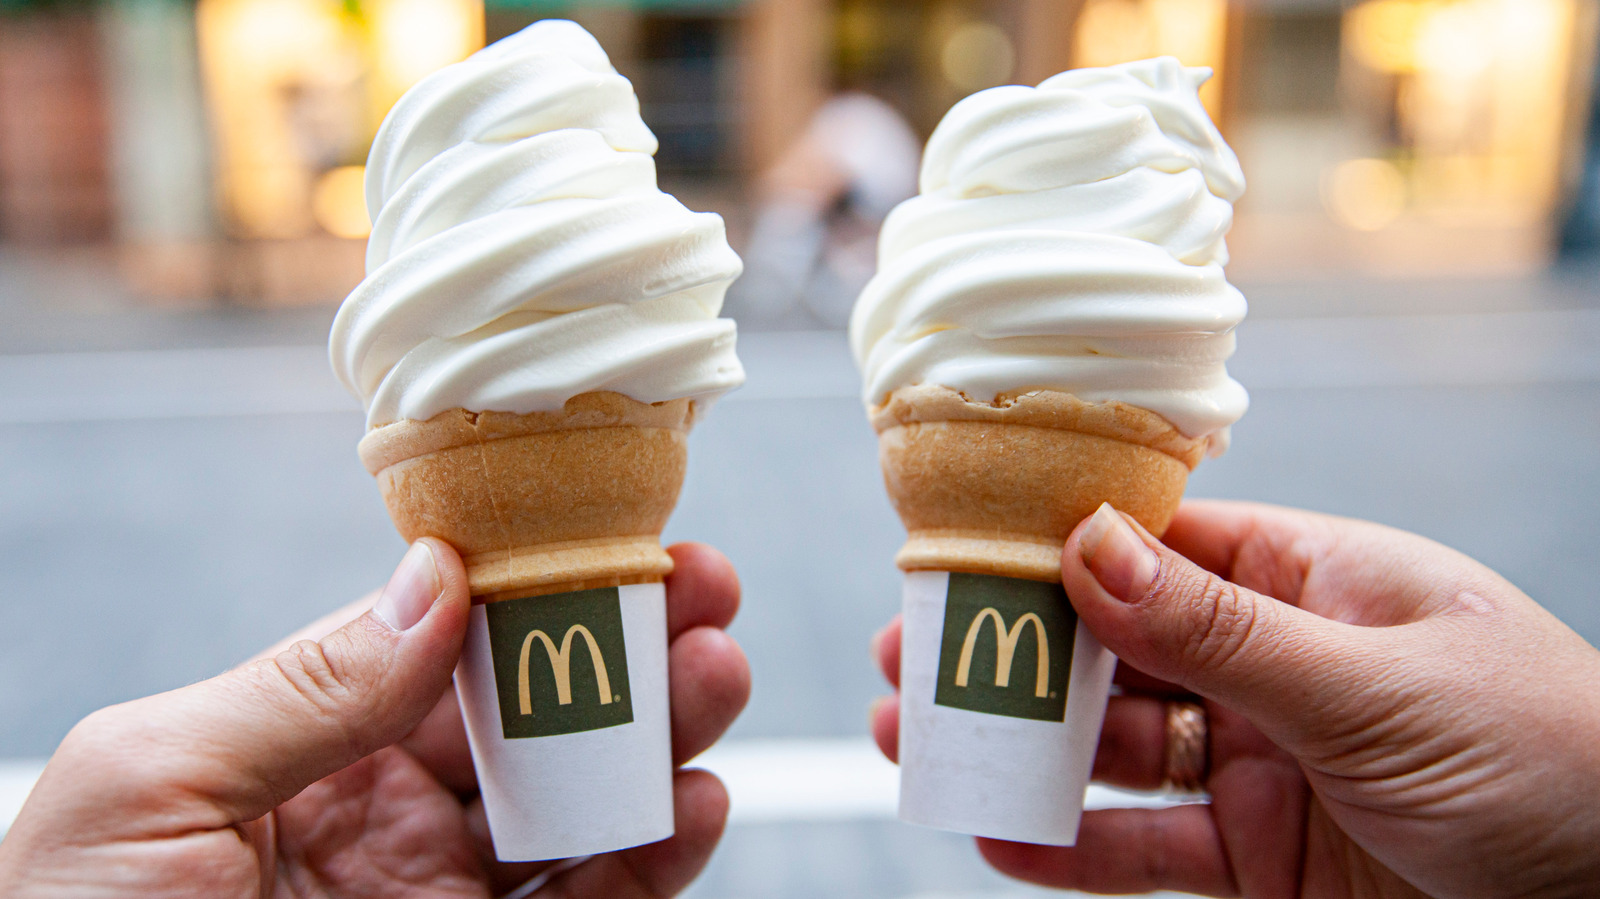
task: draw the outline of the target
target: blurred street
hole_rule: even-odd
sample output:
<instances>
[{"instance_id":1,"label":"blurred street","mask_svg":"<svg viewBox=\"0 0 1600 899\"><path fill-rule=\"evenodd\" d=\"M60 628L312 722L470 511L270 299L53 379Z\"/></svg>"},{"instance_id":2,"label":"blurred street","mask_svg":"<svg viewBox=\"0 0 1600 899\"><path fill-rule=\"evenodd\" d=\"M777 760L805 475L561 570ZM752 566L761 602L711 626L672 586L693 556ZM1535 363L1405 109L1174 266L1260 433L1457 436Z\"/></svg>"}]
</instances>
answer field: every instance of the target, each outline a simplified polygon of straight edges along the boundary
<instances>
[{"instance_id":1,"label":"blurred street","mask_svg":"<svg viewBox=\"0 0 1600 899\"><path fill-rule=\"evenodd\" d=\"M405 549L355 451L365 418L331 373L325 344L336 303L360 281L372 218L364 187L374 134L397 99L432 73L547 16L571 17L594 36L637 97L640 117L659 140L657 183L691 209L719 212L746 267L725 298L749 378L692 433L689 476L666 538L714 543L739 567L745 604L732 629L753 665L754 695L729 737L700 759L731 788L729 832L689 897L992 899L1052 895L993 874L968 839L896 822L898 775L867 738L867 707L887 689L868 656L868 639L899 609L901 577L891 560L904 535L885 497L842 326L875 265L879 229L894 206L919 191L918 153L953 103L991 86L1037 83L1063 70L1168 56L1208 72L1198 98L1236 152L1251 185L1231 219L1229 277L1251 301L1230 371L1253 395L1228 454L1199 466L1188 496L1280 503L1381 522L1427 535L1491 565L1595 644L1600 638L1600 103L1600 0L95 0L0 0L0 567L0 837L64 733L95 708L207 679L384 582ZM1090 807L1167 801L1091 786Z\"/></svg>"},{"instance_id":2,"label":"blurred street","mask_svg":"<svg viewBox=\"0 0 1600 899\"><path fill-rule=\"evenodd\" d=\"M0 565L9 573L0 612L0 760L46 757L71 724L97 707L212 676L303 623L380 585L404 549L354 451L363 418L329 373L322 342L333 310L129 309L88 254L70 266L6 256L0 270L0 498ZM1600 290L1592 268L1499 281L1241 285L1253 304L1232 370L1254 397L1227 456L1201 464L1189 495L1284 503L1379 521L1436 538L1492 565L1588 638L1600 643L1600 558L1591 549L1600 539ZM723 549L742 571L746 604L733 629L753 661L755 694L732 739L862 737L868 703L884 689L867 656L867 639L898 607L899 576L890 560L903 534L884 496L842 333L745 333L740 338L750 384L718 406L693 436L690 475L667 537L707 541ZM863 813L826 820L751 822L734 827L693 896L989 896L1027 894L983 868L969 842Z\"/></svg>"}]
</instances>

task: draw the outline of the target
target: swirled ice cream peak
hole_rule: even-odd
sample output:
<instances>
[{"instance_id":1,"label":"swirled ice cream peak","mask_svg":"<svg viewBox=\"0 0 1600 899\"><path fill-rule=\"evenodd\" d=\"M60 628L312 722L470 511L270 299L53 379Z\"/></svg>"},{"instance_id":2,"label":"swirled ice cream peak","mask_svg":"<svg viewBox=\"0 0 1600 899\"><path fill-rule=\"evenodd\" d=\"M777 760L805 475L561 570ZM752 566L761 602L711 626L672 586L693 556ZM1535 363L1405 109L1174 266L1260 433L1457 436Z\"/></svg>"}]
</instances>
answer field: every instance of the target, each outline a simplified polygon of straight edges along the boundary
<instances>
[{"instance_id":1,"label":"swirled ice cream peak","mask_svg":"<svg viewBox=\"0 0 1600 899\"><path fill-rule=\"evenodd\" d=\"M401 98L382 124L369 156L365 189L373 226L367 253L367 277L341 305L330 335L330 359L342 383L366 403L369 428L404 419L425 420L452 408L521 413L556 410L576 394L609 389L647 403L687 397L706 404L743 381L732 320L718 318L724 292L741 269L718 215L692 212L656 187L653 135L642 121L631 83L615 72L595 39L572 21L542 21L422 80Z\"/></svg>"},{"instance_id":2,"label":"swirled ice cream peak","mask_svg":"<svg viewBox=\"0 0 1600 899\"><path fill-rule=\"evenodd\" d=\"M890 214L880 240L878 273L859 297L851 323L851 346L864 374L866 403L879 405L897 388L931 383L960 390L972 401L989 402L1004 393L1037 389L1068 392L1087 402L1118 401L1155 411L1191 438L1208 438L1215 453L1226 446L1228 428L1245 410L1248 396L1224 369L1247 304L1222 275L1233 203L1245 189L1239 163L1206 113L1197 92L1211 72L1162 58L1116 66L1068 71L1032 87L1006 86L979 92L954 105L929 139L920 174L921 193Z\"/></svg>"}]
</instances>

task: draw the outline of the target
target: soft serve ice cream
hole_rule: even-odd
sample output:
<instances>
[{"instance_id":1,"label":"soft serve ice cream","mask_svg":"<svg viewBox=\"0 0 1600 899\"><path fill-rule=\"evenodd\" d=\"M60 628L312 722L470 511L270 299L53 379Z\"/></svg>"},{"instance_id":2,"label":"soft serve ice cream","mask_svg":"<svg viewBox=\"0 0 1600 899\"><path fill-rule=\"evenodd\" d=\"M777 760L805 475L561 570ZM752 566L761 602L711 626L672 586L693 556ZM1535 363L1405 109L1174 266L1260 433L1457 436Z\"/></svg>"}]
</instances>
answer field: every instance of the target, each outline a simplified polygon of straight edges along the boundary
<instances>
[{"instance_id":1,"label":"soft serve ice cream","mask_svg":"<svg viewBox=\"0 0 1600 899\"><path fill-rule=\"evenodd\" d=\"M921 172L920 194L891 213L881 237L878 273L858 301L851 325L851 345L864 374L866 403L879 406L898 388L922 384L945 385L982 404L1010 391L1042 389L1064 392L1088 403L1115 401L1156 412L1188 437L1207 441L1214 453L1226 447L1228 429L1246 410L1247 394L1224 370L1247 304L1222 274L1233 205L1245 188L1239 163L1206 114L1196 91L1210 73L1163 58L1110 67L1064 72L1033 88L1008 85L974 94L953 107L929 140Z\"/></svg>"},{"instance_id":2,"label":"soft serve ice cream","mask_svg":"<svg viewBox=\"0 0 1600 899\"><path fill-rule=\"evenodd\" d=\"M329 337L333 368L345 386L364 401L372 429L401 419L426 420L452 408L520 413L559 410L568 399L591 391L613 391L647 404L685 397L704 405L742 382L733 321L718 318L724 292L741 270L718 215L692 212L657 188L652 158L658 142L642 121L631 84L613 70L599 43L574 22L545 20L419 82L395 105L376 137L366 171L366 201L374 223L367 254L367 276L340 308Z\"/></svg>"}]
</instances>

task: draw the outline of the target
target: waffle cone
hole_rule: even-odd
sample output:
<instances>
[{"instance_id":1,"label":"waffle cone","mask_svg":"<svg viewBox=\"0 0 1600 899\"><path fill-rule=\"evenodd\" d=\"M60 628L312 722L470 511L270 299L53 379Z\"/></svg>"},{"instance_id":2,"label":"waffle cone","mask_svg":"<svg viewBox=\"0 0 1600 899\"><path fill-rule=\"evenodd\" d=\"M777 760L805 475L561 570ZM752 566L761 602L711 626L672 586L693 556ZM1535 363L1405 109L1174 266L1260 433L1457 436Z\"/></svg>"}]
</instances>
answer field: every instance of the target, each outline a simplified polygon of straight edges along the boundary
<instances>
[{"instance_id":1,"label":"waffle cone","mask_svg":"<svg viewBox=\"0 0 1600 899\"><path fill-rule=\"evenodd\" d=\"M670 556L660 547L659 536L677 500L686 468L686 442L694 411L688 398L649 405L613 392L591 392L571 398L561 411L520 414L451 409L425 421L403 420L371 430L358 445L361 460L377 480L393 522L408 542L427 535L445 540L462 553L472 594L488 601L661 579L673 569Z\"/></svg>"},{"instance_id":2,"label":"waffle cone","mask_svg":"<svg viewBox=\"0 0 1600 899\"><path fill-rule=\"evenodd\" d=\"M922 384L893 391L886 403L871 410L872 422L879 435L881 463L889 495L908 532L908 541L895 558L901 569L969 572L1048 581L1059 580L1061 547L1075 526L1106 501L1159 536L1165 531L1180 502L1189 473L1205 453L1206 440L1187 438L1157 413L1118 402L1087 403L1060 391L1030 391L1002 395L992 403L975 403L950 388Z\"/></svg>"}]
</instances>

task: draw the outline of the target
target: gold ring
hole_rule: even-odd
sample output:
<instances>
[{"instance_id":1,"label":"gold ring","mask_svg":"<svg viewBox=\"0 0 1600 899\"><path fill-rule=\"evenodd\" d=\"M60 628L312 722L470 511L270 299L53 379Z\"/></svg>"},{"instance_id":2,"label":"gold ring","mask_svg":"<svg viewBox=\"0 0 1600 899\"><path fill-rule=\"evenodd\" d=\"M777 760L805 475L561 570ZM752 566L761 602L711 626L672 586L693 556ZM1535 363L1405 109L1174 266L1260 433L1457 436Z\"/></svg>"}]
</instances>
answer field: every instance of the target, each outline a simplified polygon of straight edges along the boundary
<instances>
[{"instance_id":1,"label":"gold ring","mask_svg":"<svg viewBox=\"0 0 1600 899\"><path fill-rule=\"evenodd\" d=\"M1166 734L1164 752L1163 789L1185 793L1203 793L1208 770L1208 723L1204 707L1198 703L1185 701L1171 701L1166 706Z\"/></svg>"}]
</instances>

